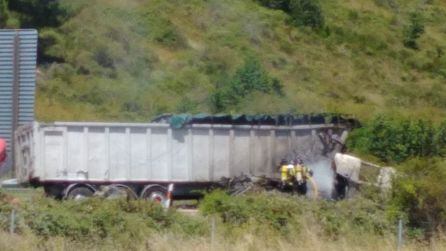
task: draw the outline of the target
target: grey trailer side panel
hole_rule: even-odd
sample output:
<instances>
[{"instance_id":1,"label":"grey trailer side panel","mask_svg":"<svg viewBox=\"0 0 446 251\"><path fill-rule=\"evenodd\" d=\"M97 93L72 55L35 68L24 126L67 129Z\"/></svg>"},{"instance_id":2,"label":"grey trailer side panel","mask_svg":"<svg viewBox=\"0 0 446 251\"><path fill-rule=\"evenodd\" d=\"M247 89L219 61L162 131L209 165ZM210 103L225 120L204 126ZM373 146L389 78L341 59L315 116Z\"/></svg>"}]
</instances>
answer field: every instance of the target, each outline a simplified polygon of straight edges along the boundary
<instances>
[{"instance_id":1,"label":"grey trailer side panel","mask_svg":"<svg viewBox=\"0 0 446 251\"><path fill-rule=\"evenodd\" d=\"M152 162L151 176L147 178L154 180L161 180L169 174L168 170L170 163L170 157L168 153L169 146L170 142L169 138L167 136L168 128L152 128L152 136L151 149L152 147L151 157L150 161Z\"/></svg>"},{"instance_id":2,"label":"grey trailer side panel","mask_svg":"<svg viewBox=\"0 0 446 251\"><path fill-rule=\"evenodd\" d=\"M43 146L43 164L42 168L44 177L63 177L64 163L63 159L65 154L64 155L63 149L64 145L63 134L61 130L63 128L52 128L52 130L43 131L43 138L42 142Z\"/></svg>"},{"instance_id":3,"label":"grey trailer side panel","mask_svg":"<svg viewBox=\"0 0 446 251\"><path fill-rule=\"evenodd\" d=\"M110 150L109 154L110 161L108 167L106 164L105 168L108 168L103 172L110 172L109 176L109 180L114 181L127 180L131 177L129 176L130 170L130 163L131 161L129 152L131 151L131 145L129 141L129 137L130 135L128 131L129 129L125 127L118 127L116 128L110 128L110 138L109 143Z\"/></svg>"},{"instance_id":4,"label":"grey trailer side panel","mask_svg":"<svg viewBox=\"0 0 446 251\"><path fill-rule=\"evenodd\" d=\"M213 149L213 153L211 158L213 159L213 169L214 167L213 175L210 180L217 180L222 177L230 177L229 170L229 146L230 148L229 139L229 130L221 129L214 129Z\"/></svg>"},{"instance_id":5,"label":"grey trailer side panel","mask_svg":"<svg viewBox=\"0 0 446 251\"><path fill-rule=\"evenodd\" d=\"M250 130L234 130L234 137L233 158L233 162L232 173L234 176L238 176L242 174L249 174L250 170L250 159L249 155L250 141Z\"/></svg>"},{"instance_id":6,"label":"grey trailer side panel","mask_svg":"<svg viewBox=\"0 0 446 251\"><path fill-rule=\"evenodd\" d=\"M269 140L270 134L268 130L256 130L253 138L253 142L251 151L253 155L252 159L254 168L254 172L258 175L268 175L272 173L270 169L269 156Z\"/></svg>"},{"instance_id":7,"label":"grey trailer side panel","mask_svg":"<svg viewBox=\"0 0 446 251\"><path fill-rule=\"evenodd\" d=\"M340 135L346 129L329 124L312 126L275 127L271 126L193 125L180 129L172 129L166 124L92 123L66 123L41 124L36 122L33 126L23 126L16 133L17 144L16 151L18 160L17 175L21 182L26 182L30 179L37 179L41 181L128 182L210 182L217 181L224 177L233 177L243 174L272 177L278 176L277 167L281 158L286 157L294 150L306 159L313 161L320 157L324 146L316 133L330 128Z\"/></svg>"},{"instance_id":8,"label":"grey trailer side panel","mask_svg":"<svg viewBox=\"0 0 446 251\"><path fill-rule=\"evenodd\" d=\"M116 149L116 145L121 146L121 143L125 143L124 129L120 132L116 132L117 136L113 133L105 133L105 128L85 128L78 136L84 139L81 145L84 145L82 153L83 153L83 162L80 163L86 166L81 168L77 176L83 176L87 179L97 180L106 179L112 177L117 172L121 172L117 174L118 177L123 173L122 176L125 177L127 166L128 156L124 155L120 158L116 158L115 155L120 152L120 149ZM114 141L118 144L109 144ZM72 128L68 127L68 131ZM72 142L67 142L65 143L69 144ZM116 136L116 139L112 138ZM66 153L69 155L72 153Z\"/></svg>"},{"instance_id":9,"label":"grey trailer side panel","mask_svg":"<svg viewBox=\"0 0 446 251\"><path fill-rule=\"evenodd\" d=\"M180 181L183 180L190 180L189 176L188 153L188 148L191 146L188 144L189 136L186 129L182 129L178 130L172 130L171 145L172 143L171 150L172 154L169 156L171 160L172 165L171 172L171 179L175 181L176 180Z\"/></svg>"},{"instance_id":10,"label":"grey trailer side panel","mask_svg":"<svg viewBox=\"0 0 446 251\"><path fill-rule=\"evenodd\" d=\"M191 154L192 162L192 167L191 174L194 180L209 180L212 174L211 170L213 163L211 163L211 145L212 139L211 130L195 129L191 129L193 135L191 144L192 148Z\"/></svg>"},{"instance_id":11,"label":"grey trailer side panel","mask_svg":"<svg viewBox=\"0 0 446 251\"><path fill-rule=\"evenodd\" d=\"M67 138L66 167L69 179L82 178L87 171L83 166L84 160L84 156L86 149L83 145L84 145L84 138L79 136L83 133L83 128L79 127L72 127L67 129L67 133L66 140Z\"/></svg>"},{"instance_id":12,"label":"grey trailer side panel","mask_svg":"<svg viewBox=\"0 0 446 251\"><path fill-rule=\"evenodd\" d=\"M135 180L142 180L147 177L150 177L150 171L149 167L150 167L149 163L147 141L148 143L147 128L135 128L130 131L130 146L131 146L129 150L131 163L130 164L130 177L134 177Z\"/></svg>"}]
</instances>

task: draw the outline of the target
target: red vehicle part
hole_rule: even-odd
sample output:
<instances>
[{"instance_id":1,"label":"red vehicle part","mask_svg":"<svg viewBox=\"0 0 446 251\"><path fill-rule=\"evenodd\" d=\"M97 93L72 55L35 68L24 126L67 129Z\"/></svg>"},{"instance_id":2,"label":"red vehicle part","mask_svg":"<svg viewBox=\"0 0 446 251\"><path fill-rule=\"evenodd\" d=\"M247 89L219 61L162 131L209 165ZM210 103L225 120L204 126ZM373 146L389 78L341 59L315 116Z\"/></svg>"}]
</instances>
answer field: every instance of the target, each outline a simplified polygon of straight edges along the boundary
<instances>
[{"instance_id":1,"label":"red vehicle part","mask_svg":"<svg viewBox=\"0 0 446 251\"><path fill-rule=\"evenodd\" d=\"M4 161L6 158L6 142L5 140L0 138L0 163Z\"/></svg>"}]
</instances>

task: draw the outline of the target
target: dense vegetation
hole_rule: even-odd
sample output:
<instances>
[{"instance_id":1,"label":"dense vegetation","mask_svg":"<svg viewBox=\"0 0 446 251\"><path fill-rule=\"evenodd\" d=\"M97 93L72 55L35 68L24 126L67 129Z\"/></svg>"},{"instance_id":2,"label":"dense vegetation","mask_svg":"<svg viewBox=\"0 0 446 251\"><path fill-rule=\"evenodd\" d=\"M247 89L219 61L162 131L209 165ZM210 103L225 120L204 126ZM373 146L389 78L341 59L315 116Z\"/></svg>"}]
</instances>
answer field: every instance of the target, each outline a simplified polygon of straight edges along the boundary
<instances>
[{"instance_id":1,"label":"dense vegetation","mask_svg":"<svg viewBox=\"0 0 446 251\"><path fill-rule=\"evenodd\" d=\"M436 124L426 120L419 120L399 119L379 116L374 119L358 130L355 130L349 139L350 147L360 153L365 154L371 154L383 162L390 163L400 163L414 157L445 157L446 151L446 121L440 124Z\"/></svg>"},{"instance_id":2,"label":"dense vegetation","mask_svg":"<svg viewBox=\"0 0 446 251\"><path fill-rule=\"evenodd\" d=\"M401 114L438 120L444 115L446 95L444 83L446 75L445 38L446 6L443 1L361 0L357 1L299 0L223 0L164 1L46 0L0 0L0 27L30 27L39 29L40 39L37 113L40 120L132 120L145 121L155 115L166 112L231 112L235 113L338 112L353 114L362 119L369 119L380 113ZM263 76L251 78L254 82L245 82L239 75L250 64Z\"/></svg>"},{"instance_id":3,"label":"dense vegetation","mask_svg":"<svg viewBox=\"0 0 446 251\"><path fill-rule=\"evenodd\" d=\"M343 240L354 232L356 236L384 237L388 235L393 235L395 224L386 214L382 207L369 199L365 198L337 203L326 201L313 201L302 198L267 193L253 194L233 198L220 190L208 195L201 204L200 211L204 214L191 217L180 214L172 210L166 211L158 205L152 204L145 201L105 200L97 198L85 201L56 201L39 195L15 208L18 213L16 232L22 235L30 234L46 240L53 238L62 237L74 242L95 246L108 245L115 245L117 249L135 250L142 245L149 237L168 232L180 238L204 238L208 240L211 236L211 220L215 221L217 237L230 243L242 240L247 233L258 234L271 241L270 245L274 246L274 242L281 239L291 241L306 235L306 231L314 231L315 237L328 241ZM7 196L0 192L0 228L7 231L9 227L9 217L12 207L4 204Z\"/></svg>"},{"instance_id":4,"label":"dense vegetation","mask_svg":"<svg viewBox=\"0 0 446 251\"><path fill-rule=\"evenodd\" d=\"M363 191L362 196L349 200L335 202L322 200L314 201L299 197L267 192L251 193L236 197L230 196L220 190L207 195L200 204L200 215L189 216L178 213L174 209L166 211L158 205L144 201L126 200L107 200L96 198L84 201L56 201L39 194L34 195L31 199L24 199L14 206L9 203L8 195L0 191L0 250L41 249L55 249L47 244L59 240L64 242L62 249L79 247L83 250L113 248L119 250L167 250L177 246L178 250L220 248L216 250L244 250L248 249L265 250L295 250L296 244L302 249L315 249L315 245L321 246L320 250L351 250L375 250L379 247L389 250L395 250L396 219L403 218L409 223L405 236L407 247L423 239L423 232L431 219L432 227L439 227L443 215L432 209L429 204L436 200L444 199L444 194L436 194L441 197L430 197L431 192L415 197L426 200L421 208L414 206L405 210L414 210L409 216L421 217L416 221L410 218L404 218L406 214L398 206L405 200L413 201L413 192L403 187L404 192L391 203L383 203L391 197L383 196L374 189ZM10 214L13 207L16 212L16 230L23 243L10 242L18 236L4 234L10 227ZM421 250L426 245L422 244L413 246L414 250ZM412 222L426 222L425 225L412 225ZM157 246L157 242L161 242L164 247Z\"/></svg>"},{"instance_id":5,"label":"dense vegetation","mask_svg":"<svg viewBox=\"0 0 446 251\"><path fill-rule=\"evenodd\" d=\"M444 181L446 180L446 160L437 158L425 159L416 158L408 161L399 167L400 175L394 185L391 203L394 212L405 218L410 228L408 233L414 236L429 238L438 234L446 229L446 210Z\"/></svg>"},{"instance_id":6,"label":"dense vegetation","mask_svg":"<svg viewBox=\"0 0 446 251\"><path fill-rule=\"evenodd\" d=\"M396 218L404 218L415 236L429 236L437 229L445 230L446 214L444 183L445 178L446 126L443 122L446 108L446 2L438 0L358 0L354 1L308 0L173 0L169 1L157 0L124 1L114 0L0 0L0 28L39 28L39 58L37 115L40 120L75 120L146 121L152 116L167 112L294 113L323 112L341 112L355 115L364 122L364 127L353 133L349 143L354 152L387 164L397 165L400 172L390 197L384 201L376 198L358 202L370 206L357 211L373 213L356 218L355 211L345 211L355 216L350 217L330 203L310 204L299 200L311 212L311 216L330 237L341 230L363 226L366 232L375 234L390 231ZM217 193L202 205L203 213L218 214L228 227L242 228L251 222L274 226L272 231L282 232L289 225L298 226L301 213L287 211L292 201L269 198L229 198ZM45 236L50 234L102 238L103 229L85 229L94 221L105 229L109 227L99 219L75 217L70 220L64 212L84 212L80 205L63 205L41 206L51 211L50 217L37 209L27 224L35 234ZM153 208L130 204L138 211L116 217L123 222L132 222L136 216L149 219L141 229L187 229L196 234L205 234L200 222L174 223ZM105 215L116 215L109 206L90 203ZM127 212L121 204L113 206Z\"/></svg>"},{"instance_id":7,"label":"dense vegetation","mask_svg":"<svg viewBox=\"0 0 446 251\"><path fill-rule=\"evenodd\" d=\"M358 153L386 164L396 165L398 174L395 178L391 195L386 203L389 207L389 213L395 217L404 218L410 227L410 233L417 236L430 237L439 231L444 231L446 227L446 210L444 181L446 180L446 163L445 159L446 149L446 122L436 124L426 120L412 120L379 116L361 128L354 131L349 140L350 147Z\"/></svg>"}]
</instances>

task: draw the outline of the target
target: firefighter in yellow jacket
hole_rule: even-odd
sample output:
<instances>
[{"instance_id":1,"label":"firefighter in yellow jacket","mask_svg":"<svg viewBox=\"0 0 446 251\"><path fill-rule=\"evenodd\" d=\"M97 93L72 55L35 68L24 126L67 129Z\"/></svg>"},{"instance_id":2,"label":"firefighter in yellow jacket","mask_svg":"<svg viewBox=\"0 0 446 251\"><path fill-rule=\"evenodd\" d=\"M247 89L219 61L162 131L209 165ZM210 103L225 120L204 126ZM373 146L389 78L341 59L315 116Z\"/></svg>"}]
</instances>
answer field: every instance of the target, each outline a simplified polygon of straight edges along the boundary
<instances>
[{"instance_id":1,"label":"firefighter in yellow jacket","mask_svg":"<svg viewBox=\"0 0 446 251\"><path fill-rule=\"evenodd\" d=\"M296 191L300 194L304 194L303 195L307 193L307 180L311 178L313 174L312 170L305 166L302 160L297 158L294 162L294 178L295 182L294 187Z\"/></svg>"},{"instance_id":2,"label":"firefighter in yellow jacket","mask_svg":"<svg viewBox=\"0 0 446 251\"><path fill-rule=\"evenodd\" d=\"M281 162L281 168L280 166L281 176L281 183L282 189L286 189L291 187L293 186L295 173L294 168L294 164L283 159Z\"/></svg>"},{"instance_id":3,"label":"firefighter in yellow jacket","mask_svg":"<svg viewBox=\"0 0 446 251\"><path fill-rule=\"evenodd\" d=\"M312 171L305 166L304 167L303 160L297 159L289 162L285 161L287 160L282 160L280 169L281 173L281 186L283 190L291 190L296 191L300 194L306 194L307 190L307 179L312 176Z\"/></svg>"}]
</instances>

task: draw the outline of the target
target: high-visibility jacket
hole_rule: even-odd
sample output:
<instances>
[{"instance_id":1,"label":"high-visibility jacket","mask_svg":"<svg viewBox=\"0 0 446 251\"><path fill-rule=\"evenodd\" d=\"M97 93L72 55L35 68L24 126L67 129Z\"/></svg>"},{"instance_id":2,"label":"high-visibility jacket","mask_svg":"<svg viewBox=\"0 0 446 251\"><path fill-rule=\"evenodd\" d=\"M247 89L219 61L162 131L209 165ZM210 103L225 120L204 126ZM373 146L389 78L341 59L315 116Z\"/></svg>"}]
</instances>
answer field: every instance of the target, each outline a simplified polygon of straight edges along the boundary
<instances>
[{"instance_id":1,"label":"high-visibility jacket","mask_svg":"<svg viewBox=\"0 0 446 251\"><path fill-rule=\"evenodd\" d=\"M301 182L306 180L311 176L310 173L310 169L303 165L297 164L294 168L295 177L298 182Z\"/></svg>"},{"instance_id":2,"label":"high-visibility jacket","mask_svg":"<svg viewBox=\"0 0 446 251\"><path fill-rule=\"evenodd\" d=\"M295 175L295 172L294 167L295 166L286 164L281 166L281 181L284 182L292 182Z\"/></svg>"},{"instance_id":3,"label":"high-visibility jacket","mask_svg":"<svg viewBox=\"0 0 446 251\"><path fill-rule=\"evenodd\" d=\"M294 167L295 177L296 181L299 183L303 182L304 178L305 180L304 167L298 164L297 163Z\"/></svg>"}]
</instances>

